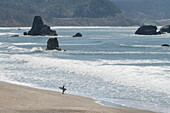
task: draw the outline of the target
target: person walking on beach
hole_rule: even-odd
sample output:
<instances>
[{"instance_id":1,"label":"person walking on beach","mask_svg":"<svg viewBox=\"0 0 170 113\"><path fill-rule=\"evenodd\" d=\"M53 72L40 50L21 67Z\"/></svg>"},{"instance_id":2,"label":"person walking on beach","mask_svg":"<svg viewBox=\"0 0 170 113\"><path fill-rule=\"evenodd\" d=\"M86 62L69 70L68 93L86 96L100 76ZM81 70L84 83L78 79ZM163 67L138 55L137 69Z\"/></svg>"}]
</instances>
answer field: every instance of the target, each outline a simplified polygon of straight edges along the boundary
<instances>
[{"instance_id":1,"label":"person walking on beach","mask_svg":"<svg viewBox=\"0 0 170 113\"><path fill-rule=\"evenodd\" d=\"M66 90L65 86L63 84L63 87L59 87L62 91L63 96L64 94L64 93Z\"/></svg>"}]
</instances>

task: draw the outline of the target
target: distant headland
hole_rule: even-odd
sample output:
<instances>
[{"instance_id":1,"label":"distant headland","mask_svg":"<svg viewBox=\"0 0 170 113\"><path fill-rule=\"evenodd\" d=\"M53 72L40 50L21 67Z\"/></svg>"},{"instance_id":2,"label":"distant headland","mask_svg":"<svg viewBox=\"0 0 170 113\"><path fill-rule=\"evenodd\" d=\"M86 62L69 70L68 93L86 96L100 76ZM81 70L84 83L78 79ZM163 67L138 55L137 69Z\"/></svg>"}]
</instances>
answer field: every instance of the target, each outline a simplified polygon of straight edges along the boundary
<instances>
[{"instance_id":1,"label":"distant headland","mask_svg":"<svg viewBox=\"0 0 170 113\"><path fill-rule=\"evenodd\" d=\"M131 26L138 25L138 22L135 21L124 16L118 7L114 5L114 3L108 0L34 0L36 1L25 0L21 2L18 0L15 1L11 0L1 0L0 3L0 26L3 27L30 27L32 22L32 17L33 19L35 15L40 15L43 19L45 23L51 26Z\"/></svg>"}]
</instances>

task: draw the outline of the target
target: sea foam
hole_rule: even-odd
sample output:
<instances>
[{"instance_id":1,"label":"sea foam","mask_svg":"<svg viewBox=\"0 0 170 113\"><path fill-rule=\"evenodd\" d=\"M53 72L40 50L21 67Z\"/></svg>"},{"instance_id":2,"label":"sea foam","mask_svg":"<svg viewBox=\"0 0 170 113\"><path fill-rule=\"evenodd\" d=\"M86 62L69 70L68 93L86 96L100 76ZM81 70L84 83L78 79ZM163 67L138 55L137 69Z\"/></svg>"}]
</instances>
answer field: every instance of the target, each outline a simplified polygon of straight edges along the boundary
<instances>
[{"instance_id":1,"label":"sea foam","mask_svg":"<svg viewBox=\"0 0 170 113\"><path fill-rule=\"evenodd\" d=\"M12 55L10 60L16 60L27 61L27 66L34 68L41 69L39 68L48 69L55 69L55 70L70 74L74 74L84 76L89 76L98 77L104 80L105 81L109 81L115 84L123 85L128 86L134 87L145 90L155 91L165 93L169 95L170 84L169 82L168 75L170 75L170 71L165 70L169 70L170 66L164 66L166 67L158 66L137 66L119 65L122 64L135 64L133 63L139 64L148 63L146 64L153 63L170 63L169 61L146 60L113 60L115 61L105 60L91 61L75 60L63 59L55 58L35 57L34 57L27 55ZM165 76L163 79L160 73L161 73Z\"/></svg>"}]
</instances>

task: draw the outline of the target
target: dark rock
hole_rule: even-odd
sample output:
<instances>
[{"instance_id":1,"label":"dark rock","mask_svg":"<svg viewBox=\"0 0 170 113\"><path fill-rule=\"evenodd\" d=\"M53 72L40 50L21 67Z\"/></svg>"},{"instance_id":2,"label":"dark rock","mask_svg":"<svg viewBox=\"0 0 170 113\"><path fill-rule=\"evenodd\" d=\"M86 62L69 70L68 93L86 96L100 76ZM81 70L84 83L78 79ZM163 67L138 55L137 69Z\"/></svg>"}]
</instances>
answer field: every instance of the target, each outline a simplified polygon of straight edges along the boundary
<instances>
[{"instance_id":1,"label":"dark rock","mask_svg":"<svg viewBox=\"0 0 170 113\"><path fill-rule=\"evenodd\" d=\"M58 38L49 38L47 44L47 49L45 50L56 50L61 51L61 48L59 47L59 43L57 39Z\"/></svg>"},{"instance_id":2,"label":"dark rock","mask_svg":"<svg viewBox=\"0 0 170 113\"><path fill-rule=\"evenodd\" d=\"M28 33L28 35L42 35L45 36L43 35L57 36L56 31L50 29L50 26L44 25L44 24L40 16L35 16L34 19L33 24L31 29Z\"/></svg>"},{"instance_id":3,"label":"dark rock","mask_svg":"<svg viewBox=\"0 0 170 113\"><path fill-rule=\"evenodd\" d=\"M82 34L80 33L78 33L73 36L74 37L82 37Z\"/></svg>"},{"instance_id":4,"label":"dark rock","mask_svg":"<svg viewBox=\"0 0 170 113\"><path fill-rule=\"evenodd\" d=\"M28 35L28 33L26 32L22 33L25 35Z\"/></svg>"},{"instance_id":5,"label":"dark rock","mask_svg":"<svg viewBox=\"0 0 170 113\"><path fill-rule=\"evenodd\" d=\"M165 25L167 26L163 26L160 30L161 33L170 33L170 25Z\"/></svg>"},{"instance_id":6,"label":"dark rock","mask_svg":"<svg viewBox=\"0 0 170 113\"><path fill-rule=\"evenodd\" d=\"M19 35L13 35L10 37L19 37Z\"/></svg>"},{"instance_id":7,"label":"dark rock","mask_svg":"<svg viewBox=\"0 0 170 113\"><path fill-rule=\"evenodd\" d=\"M135 33L135 34L142 35L156 35L161 33L159 32L157 32L157 27L152 25L143 25L145 26L141 26Z\"/></svg>"},{"instance_id":8,"label":"dark rock","mask_svg":"<svg viewBox=\"0 0 170 113\"><path fill-rule=\"evenodd\" d=\"M162 46L164 46L169 47L170 45L166 44L162 44Z\"/></svg>"}]
</instances>

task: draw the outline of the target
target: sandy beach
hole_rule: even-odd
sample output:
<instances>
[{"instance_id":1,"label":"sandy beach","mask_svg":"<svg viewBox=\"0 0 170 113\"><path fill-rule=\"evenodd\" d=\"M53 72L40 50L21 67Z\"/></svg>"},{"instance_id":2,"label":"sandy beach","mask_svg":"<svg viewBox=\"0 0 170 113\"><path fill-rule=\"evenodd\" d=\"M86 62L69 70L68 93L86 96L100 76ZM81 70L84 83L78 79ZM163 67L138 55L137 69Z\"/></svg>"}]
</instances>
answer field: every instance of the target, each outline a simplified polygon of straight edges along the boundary
<instances>
[{"instance_id":1,"label":"sandy beach","mask_svg":"<svg viewBox=\"0 0 170 113\"><path fill-rule=\"evenodd\" d=\"M63 95L59 92L50 91L38 89L22 86L4 83L0 83L0 113L154 113L154 112L142 110L126 109L109 107L96 103L95 100L94 100L90 98L72 95L68 95L68 94Z\"/></svg>"}]
</instances>

